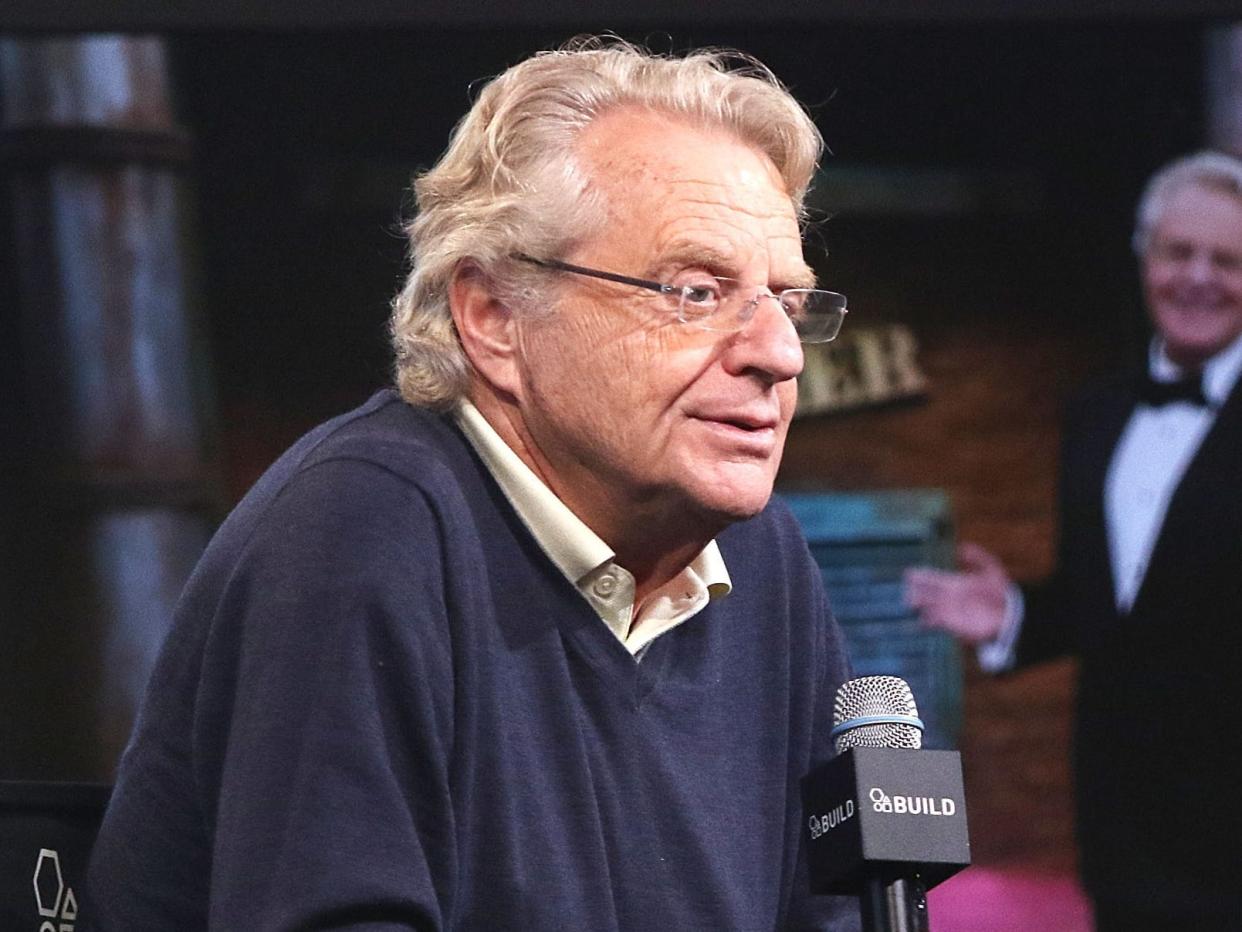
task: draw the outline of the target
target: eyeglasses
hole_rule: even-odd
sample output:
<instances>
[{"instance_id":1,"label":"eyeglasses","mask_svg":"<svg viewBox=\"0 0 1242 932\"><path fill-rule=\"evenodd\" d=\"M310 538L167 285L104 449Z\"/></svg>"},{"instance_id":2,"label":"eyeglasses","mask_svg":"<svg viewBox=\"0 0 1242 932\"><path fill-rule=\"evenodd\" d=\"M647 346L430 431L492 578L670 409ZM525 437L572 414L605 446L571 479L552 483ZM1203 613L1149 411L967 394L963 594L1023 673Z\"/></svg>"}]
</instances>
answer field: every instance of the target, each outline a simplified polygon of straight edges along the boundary
<instances>
[{"instance_id":1,"label":"eyeglasses","mask_svg":"<svg viewBox=\"0 0 1242 932\"><path fill-rule=\"evenodd\" d=\"M816 289L793 288L774 293L766 289L753 293L738 280L712 276L699 272L687 273L683 282L662 283L575 265L555 260L538 259L519 253L514 259L548 269L596 278L657 292L669 299L668 309L680 322L714 332L738 332L753 318L761 298L771 298L777 301L791 322L802 343L822 343L831 341L838 335L847 312L847 299L843 294Z\"/></svg>"}]
</instances>

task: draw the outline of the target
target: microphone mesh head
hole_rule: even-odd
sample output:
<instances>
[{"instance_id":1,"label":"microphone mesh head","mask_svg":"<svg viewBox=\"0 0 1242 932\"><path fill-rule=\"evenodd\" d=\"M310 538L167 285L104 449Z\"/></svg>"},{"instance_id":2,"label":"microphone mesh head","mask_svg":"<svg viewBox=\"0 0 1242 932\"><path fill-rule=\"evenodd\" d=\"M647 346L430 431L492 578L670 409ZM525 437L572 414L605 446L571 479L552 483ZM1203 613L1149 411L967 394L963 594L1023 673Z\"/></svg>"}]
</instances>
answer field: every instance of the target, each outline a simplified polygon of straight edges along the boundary
<instances>
[{"instance_id":1,"label":"microphone mesh head","mask_svg":"<svg viewBox=\"0 0 1242 932\"><path fill-rule=\"evenodd\" d=\"M898 717L918 719L917 706L909 686L903 678L892 676L867 676L853 679L842 684L837 693L834 704L834 730L838 731L834 746L838 753L852 747L870 747L900 749L919 749L921 745L921 725L903 721L884 721L865 723L870 717ZM849 724L856 720L862 720L856 725Z\"/></svg>"}]
</instances>

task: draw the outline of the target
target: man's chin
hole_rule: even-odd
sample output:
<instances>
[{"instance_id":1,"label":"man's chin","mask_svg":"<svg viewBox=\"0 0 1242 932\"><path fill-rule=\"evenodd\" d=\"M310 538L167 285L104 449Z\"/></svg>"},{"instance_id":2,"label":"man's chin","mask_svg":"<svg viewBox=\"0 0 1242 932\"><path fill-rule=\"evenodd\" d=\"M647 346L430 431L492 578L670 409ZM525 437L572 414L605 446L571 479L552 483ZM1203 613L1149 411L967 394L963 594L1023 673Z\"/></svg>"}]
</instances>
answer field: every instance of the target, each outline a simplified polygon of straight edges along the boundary
<instances>
[{"instance_id":1,"label":"man's chin","mask_svg":"<svg viewBox=\"0 0 1242 932\"><path fill-rule=\"evenodd\" d=\"M1172 361L1182 366L1199 366L1224 349L1236 338L1237 334L1231 334L1218 331L1187 333L1165 337L1166 353Z\"/></svg>"},{"instance_id":2,"label":"man's chin","mask_svg":"<svg viewBox=\"0 0 1242 932\"><path fill-rule=\"evenodd\" d=\"M721 524L726 525L753 518L765 508L772 495L772 485L769 483L761 487L742 487L723 485L705 491L697 497L697 504L705 511L713 515Z\"/></svg>"}]
</instances>

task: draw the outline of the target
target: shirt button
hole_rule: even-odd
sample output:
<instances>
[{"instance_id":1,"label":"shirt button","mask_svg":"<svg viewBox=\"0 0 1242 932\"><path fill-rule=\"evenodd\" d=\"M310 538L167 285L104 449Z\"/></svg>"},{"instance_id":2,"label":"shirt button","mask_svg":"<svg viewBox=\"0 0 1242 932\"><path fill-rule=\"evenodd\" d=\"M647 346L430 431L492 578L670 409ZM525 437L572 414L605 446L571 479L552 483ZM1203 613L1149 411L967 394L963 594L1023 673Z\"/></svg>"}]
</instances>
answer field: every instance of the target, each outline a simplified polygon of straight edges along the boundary
<instances>
[{"instance_id":1,"label":"shirt button","mask_svg":"<svg viewBox=\"0 0 1242 932\"><path fill-rule=\"evenodd\" d=\"M596 581L593 587L596 594L602 598L606 598L612 594L616 588L617 582L615 577L611 575L604 575Z\"/></svg>"}]
</instances>

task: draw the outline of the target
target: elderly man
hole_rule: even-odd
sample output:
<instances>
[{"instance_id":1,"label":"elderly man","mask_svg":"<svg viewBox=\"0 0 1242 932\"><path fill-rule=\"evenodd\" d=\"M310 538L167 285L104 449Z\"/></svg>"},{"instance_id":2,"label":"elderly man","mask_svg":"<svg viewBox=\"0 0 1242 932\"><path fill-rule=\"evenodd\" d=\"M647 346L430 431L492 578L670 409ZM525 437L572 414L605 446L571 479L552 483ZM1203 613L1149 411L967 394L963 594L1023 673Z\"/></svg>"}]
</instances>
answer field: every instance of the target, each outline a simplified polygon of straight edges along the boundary
<instances>
[{"instance_id":1,"label":"elderly man","mask_svg":"<svg viewBox=\"0 0 1242 932\"><path fill-rule=\"evenodd\" d=\"M618 42L587 42L521 62L485 87L438 165L417 181L418 216L409 226L413 269L393 311L399 394L387 391L304 437L269 470L223 525L190 581L150 687L92 860L90 899L102 929L396 929L753 930L857 927L855 903L809 896L800 847L799 778L828 751L831 700L848 667L816 567L789 513L769 501L795 399L803 343L833 339L846 311L842 295L818 290L801 251L799 208L822 144L809 117L761 65L709 52L662 59Z\"/></svg>"},{"instance_id":2,"label":"elderly man","mask_svg":"<svg viewBox=\"0 0 1242 932\"><path fill-rule=\"evenodd\" d=\"M1242 901L1237 874L1242 858L1242 742L1235 718L1237 666L1242 647L1242 389L1242 161L1228 155L1202 153L1174 162L1153 177L1140 204L1135 240L1149 315L1156 331L1142 375L1116 378L1096 386L1071 406L1065 426L1057 573L1047 584L1018 592L995 557L973 544L962 547L963 573L912 570L907 593L928 623L981 644L980 662L993 673L1069 652L1081 657L1075 742L1078 822L1082 875L1102 930L1242 930Z\"/></svg>"}]
</instances>

